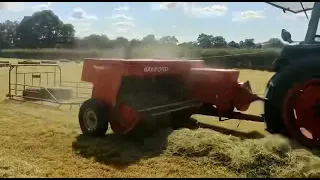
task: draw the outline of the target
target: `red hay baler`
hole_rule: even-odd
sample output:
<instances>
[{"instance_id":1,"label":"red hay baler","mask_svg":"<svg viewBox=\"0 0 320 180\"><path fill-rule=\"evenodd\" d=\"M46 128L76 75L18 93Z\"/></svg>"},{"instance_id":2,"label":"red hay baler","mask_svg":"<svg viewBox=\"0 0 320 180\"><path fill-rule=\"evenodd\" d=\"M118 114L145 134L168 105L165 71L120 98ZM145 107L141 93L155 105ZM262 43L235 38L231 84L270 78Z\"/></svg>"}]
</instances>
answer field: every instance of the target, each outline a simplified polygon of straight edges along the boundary
<instances>
[{"instance_id":1,"label":"red hay baler","mask_svg":"<svg viewBox=\"0 0 320 180\"><path fill-rule=\"evenodd\" d=\"M107 132L109 122L114 133L121 134L127 134L141 127L145 128L143 131L157 126L167 120L165 124L170 125L175 129L185 127L191 128L201 126L198 122L193 121L189 118L193 114L203 114L231 118L241 118L250 119L256 121L263 121L261 117L246 115L238 112L234 112L234 108L240 111L246 111L251 102L258 100L264 100L251 92L250 82L242 83L238 81L239 71L235 70L230 70L207 68L202 60L163 60L145 59L141 60L135 59L128 60L120 59L85 59L83 67L82 80L93 83L92 98L84 102L80 108L79 117L79 121L81 129L84 134L97 135L103 135Z\"/></svg>"}]
</instances>

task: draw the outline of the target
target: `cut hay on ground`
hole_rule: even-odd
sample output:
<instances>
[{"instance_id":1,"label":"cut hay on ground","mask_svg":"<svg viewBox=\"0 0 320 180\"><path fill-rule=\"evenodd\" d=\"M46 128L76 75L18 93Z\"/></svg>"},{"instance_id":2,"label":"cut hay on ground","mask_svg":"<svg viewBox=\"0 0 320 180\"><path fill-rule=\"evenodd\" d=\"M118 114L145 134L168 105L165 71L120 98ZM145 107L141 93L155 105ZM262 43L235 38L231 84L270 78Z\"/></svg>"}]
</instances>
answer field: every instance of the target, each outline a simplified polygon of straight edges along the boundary
<instances>
[{"instance_id":1,"label":"cut hay on ground","mask_svg":"<svg viewBox=\"0 0 320 180\"><path fill-rule=\"evenodd\" d=\"M193 177L193 173L202 172L201 177L320 177L320 169L313 169L312 166L316 167L320 165L320 158L311 158L305 154L300 154L292 150L288 140L279 136L272 136L258 140L245 140L232 136L228 136L209 130L204 129L192 130L184 129L175 131L169 130L156 133L154 136L143 140L140 143L122 139L122 140L115 136L109 142L104 139L97 139L93 141L88 138L83 137L82 142L74 142L73 145L79 155L86 157L94 157L97 161L109 164L126 165L142 159L147 159L158 156L165 158L182 158L188 162L184 164L193 163L197 165L190 174L184 174L183 177ZM128 149L125 151L120 149ZM177 174L181 170L177 170Z\"/></svg>"},{"instance_id":2,"label":"cut hay on ground","mask_svg":"<svg viewBox=\"0 0 320 180\"><path fill-rule=\"evenodd\" d=\"M1 126L0 136L1 154L0 177L320 177L319 158L305 150L292 148L289 142L282 137L272 136L260 139L243 139L238 137L224 135L214 131L203 129L193 130L183 129L175 131L168 129L156 133L143 139L135 140L109 133L104 138L93 138L80 135L75 111L68 116L65 115L66 111L61 111L54 109L44 108L31 112L30 110L39 106L30 104L26 108L20 103L6 103L6 107L0 104L2 117L0 118ZM69 116L70 121L63 121ZM9 112L7 108L16 109Z\"/></svg>"}]
</instances>

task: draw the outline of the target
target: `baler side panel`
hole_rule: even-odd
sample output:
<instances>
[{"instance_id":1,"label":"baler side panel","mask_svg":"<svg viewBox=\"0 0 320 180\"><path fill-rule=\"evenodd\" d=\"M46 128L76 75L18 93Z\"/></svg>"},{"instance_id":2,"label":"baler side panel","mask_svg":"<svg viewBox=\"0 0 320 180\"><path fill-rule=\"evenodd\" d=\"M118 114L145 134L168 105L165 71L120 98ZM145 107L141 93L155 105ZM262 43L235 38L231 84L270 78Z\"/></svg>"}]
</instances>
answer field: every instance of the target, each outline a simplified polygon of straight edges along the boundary
<instances>
[{"instance_id":1,"label":"baler side panel","mask_svg":"<svg viewBox=\"0 0 320 180\"><path fill-rule=\"evenodd\" d=\"M94 79L94 74L95 74L92 61L90 60L84 60L83 65L81 79L82 81L91 82L92 84L92 80Z\"/></svg>"},{"instance_id":2,"label":"baler side panel","mask_svg":"<svg viewBox=\"0 0 320 180\"><path fill-rule=\"evenodd\" d=\"M92 96L91 98L97 98L102 99L109 105L113 107L115 105L116 99L117 94L121 84L122 77L123 71L123 67L122 63L109 63L106 61L89 60L85 60L83 68L82 76L82 80L84 81L91 82L93 85Z\"/></svg>"},{"instance_id":3,"label":"baler side panel","mask_svg":"<svg viewBox=\"0 0 320 180\"><path fill-rule=\"evenodd\" d=\"M110 107L115 107L117 94L121 85L122 78L122 74L118 72L123 68L112 68L99 73L95 81L93 82L94 86L93 87L92 98L97 98L102 99L108 104L112 106Z\"/></svg>"},{"instance_id":4,"label":"baler side panel","mask_svg":"<svg viewBox=\"0 0 320 180\"><path fill-rule=\"evenodd\" d=\"M222 70L218 70L207 68L196 68L191 70L188 80L190 84L191 91L195 98L200 101L206 103L211 104L216 106L218 111L222 114L227 112L234 107L233 101L238 91L239 85L238 83L239 71Z\"/></svg>"}]
</instances>

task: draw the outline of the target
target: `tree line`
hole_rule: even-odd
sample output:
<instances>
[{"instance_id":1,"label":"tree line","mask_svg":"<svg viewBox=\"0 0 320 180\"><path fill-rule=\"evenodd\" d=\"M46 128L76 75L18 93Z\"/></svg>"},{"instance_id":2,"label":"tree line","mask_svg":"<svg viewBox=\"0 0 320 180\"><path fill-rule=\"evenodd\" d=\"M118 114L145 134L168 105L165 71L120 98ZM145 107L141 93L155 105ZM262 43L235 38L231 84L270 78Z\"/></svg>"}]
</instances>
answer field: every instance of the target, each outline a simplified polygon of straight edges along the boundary
<instances>
[{"instance_id":1,"label":"tree line","mask_svg":"<svg viewBox=\"0 0 320 180\"><path fill-rule=\"evenodd\" d=\"M134 47L152 44L167 45L176 45L186 47L215 48L262 48L262 44L255 43L254 39L248 39L238 42L232 41L227 43L223 36L215 36L202 33L198 35L197 41L179 43L179 40L174 36L166 36L156 39L155 35L150 34L141 39L134 39L130 40L124 37L118 37L115 39L110 39L105 35L92 34L83 38L79 38L75 37L75 30L73 24L66 24L61 21L58 16L54 14L51 10L44 10L33 13L32 16L25 16L21 22L13 21L8 20L0 24L0 49L25 48L68 48L81 49L85 48L96 49L102 49L120 47ZM272 38L264 44L269 47L282 47L283 45L282 41L277 38Z\"/></svg>"}]
</instances>

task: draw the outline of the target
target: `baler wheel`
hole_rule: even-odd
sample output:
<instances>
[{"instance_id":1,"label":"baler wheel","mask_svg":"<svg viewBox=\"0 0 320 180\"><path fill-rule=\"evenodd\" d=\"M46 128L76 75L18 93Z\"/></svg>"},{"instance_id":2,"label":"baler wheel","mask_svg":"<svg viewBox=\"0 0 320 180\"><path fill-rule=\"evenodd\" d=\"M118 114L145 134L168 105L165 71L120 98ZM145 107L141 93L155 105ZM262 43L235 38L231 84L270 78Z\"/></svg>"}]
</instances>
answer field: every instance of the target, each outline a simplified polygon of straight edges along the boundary
<instances>
[{"instance_id":1,"label":"baler wheel","mask_svg":"<svg viewBox=\"0 0 320 180\"><path fill-rule=\"evenodd\" d=\"M84 135L97 136L104 136L108 129L108 108L105 104L103 100L97 99L90 99L88 100L87 100L81 105L78 118L79 118L79 122L81 130Z\"/></svg>"},{"instance_id":2,"label":"baler wheel","mask_svg":"<svg viewBox=\"0 0 320 180\"><path fill-rule=\"evenodd\" d=\"M174 112L171 113L171 125L172 129L176 130L179 129L184 128L195 129L199 128L199 126L197 120L193 118L191 118L191 114L192 115L194 111L187 109L189 110L186 110Z\"/></svg>"}]
</instances>

